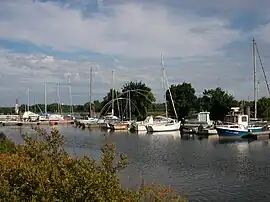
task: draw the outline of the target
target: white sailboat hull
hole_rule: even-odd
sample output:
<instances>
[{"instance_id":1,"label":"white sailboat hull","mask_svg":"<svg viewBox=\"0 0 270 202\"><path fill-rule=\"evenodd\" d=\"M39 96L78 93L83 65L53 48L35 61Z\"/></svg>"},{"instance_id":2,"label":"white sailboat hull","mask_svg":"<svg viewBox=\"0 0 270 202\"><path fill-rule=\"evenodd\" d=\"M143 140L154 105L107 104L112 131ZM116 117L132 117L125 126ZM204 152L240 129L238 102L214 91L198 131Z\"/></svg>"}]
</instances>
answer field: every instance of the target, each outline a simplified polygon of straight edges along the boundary
<instances>
[{"instance_id":1,"label":"white sailboat hull","mask_svg":"<svg viewBox=\"0 0 270 202\"><path fill-rule=\"evenodd\" d=\"M150 132L158 132L171 131L175 131L180 130L180 128L181 122L174 122L174 123L158 124L148 125L147 127L147 131Z\"/></svg>"},{"instance_id":2,"label":"white sailboat hull","mask_svg":"<svg viewBox=\"0 0 270 202\"><path fill-rule=\"evenodd\" d=\"M147 131L147 127L146 129L147 126L143 124L137 124L136 127L136 129L134 130L139 131Z\"/></svg>"}]
</instances>

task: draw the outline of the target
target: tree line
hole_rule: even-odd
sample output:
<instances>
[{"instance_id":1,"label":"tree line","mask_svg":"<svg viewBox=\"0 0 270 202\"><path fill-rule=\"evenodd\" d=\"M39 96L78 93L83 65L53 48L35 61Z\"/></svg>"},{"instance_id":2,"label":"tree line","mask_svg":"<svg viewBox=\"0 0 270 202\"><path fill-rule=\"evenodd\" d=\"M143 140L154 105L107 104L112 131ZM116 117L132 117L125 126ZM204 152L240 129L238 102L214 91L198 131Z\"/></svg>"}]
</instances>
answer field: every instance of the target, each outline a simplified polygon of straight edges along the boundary
<instances>
[{"instance_id":1,"label":"tree line","mask_svg":"<svg viewBox=\"0 0 270 202\"><path fill-rule=\"evenodd\" d=\"M124 84L120 90L110 89L106 95L102 100L96 100L91 103L91 112L97 112L101 115L104 115L112 111L112 107L113 105L115 115L123 119L135 118L138 120L143 120L148 114L161 115L165 115L165 103L156 103L156 99L152 92L151 88L142 82L137 82L131 81ZM212 120L223 120L224 116L230 111L231 107L235 107L239 106L243 109L249 105L251 112L254 112L254 101L237 100L233 95L219 87L212 89L206 89L201 96L197 96L196 92L191 83L185 83L170 86L170 89L177 115L178 119L190 117L195 113L201 111L209 111ZM58 103L54 103L47 105L47 111L53 113L57 112L68 113L72 111L76 113L82 113L86 114L90 113L90 105L87 101L84 105L73 105L72 108L68 105L63 105L59 106ZM269 119L270 115L270 98L262 97L257 101L257 114L259 118ZM165 94L168 113L171 117L176 117L173 109L173 105L171 101L168 89ZM38 113L44 112L45 104L38 104L30 106L30 111ZM9 114L14 112L14 107L0 107L0 113ZM20 107L20 111L24 112L27 106L23 104Z\"/></svg>"}]
</instances>

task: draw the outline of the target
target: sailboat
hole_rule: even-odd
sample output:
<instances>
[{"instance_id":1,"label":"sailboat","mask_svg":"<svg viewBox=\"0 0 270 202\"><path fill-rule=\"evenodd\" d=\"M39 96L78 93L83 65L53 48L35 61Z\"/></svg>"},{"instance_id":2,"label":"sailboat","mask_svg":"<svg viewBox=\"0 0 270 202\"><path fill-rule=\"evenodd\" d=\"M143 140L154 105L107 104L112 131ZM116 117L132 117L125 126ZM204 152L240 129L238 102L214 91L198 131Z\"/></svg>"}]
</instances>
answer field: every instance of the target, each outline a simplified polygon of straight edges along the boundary
<instances>
[{"instance_id":1,"label":"sailboat","mask_svg":"<svg viewBox=\"0 0 270 202\"><path fill-rule=\"evenodd\" d=\"M24 121L28 121L33 122L38 120L39 116L39 115L34 113L30 111L30 91L28 87L27 90L27 99L28 97L27 111L26 109L22 117L22 118Z\"/></svg>"},{"instance_id":2,"label":"sailboat","mask_svg":"<svg viewBox=\"0 0 270 202\"><path fill-rule=\"evenodd\" d=\"M166 73L165 68L163 54L161 54L161 58L162 74L162 80L165 92L165 101L166 117L167 121L163 122L155 122L152 124L146 126L148 132L156 132L171 131L175 131L180 129L181 122L177 120L178 118L175 107L171 92L168 82ZM166 96L166 87L165 89L166 84L169 92L170 97L173 107L176 119L169 118L168 115L167 105Z\"/></svg>"},{"instance_id":3,"label":"sailboat","mask_svg":"<svg viewBox=\"0 0 270 202\"><path fill-rule=\"evenodd\" d=\"M112 128L111 124L113 124L119 121L119 118L118 117L114 115L114 100L115 102L114 95L114 71L112 71L112 105L111 114L109 114L103 117L103 120L98 123L100 123L100 127L104 129L110 129Z\"/></svg>"},{"instance_id":4,"label":"sailboat","mask_svg":"<svg viewBox=\"0 0 270 202\"><path fill-rule=\"evenodd\" d=\"M241 137L239 138L246 136L251 132L260 132L264 129L263 128L262 126L254 126L250 124L250 121L248 115L243 115L245 114L238 113L239 109L238 107L236 108L232 108L233 111L232 114L226 116L224 120L228 122L228 124L223 124L219 126L216 126L217 134L218 132L219 137ZM254 77L254 95L255 111L254 116L256 120L257 118L257 91L256 70L256 44L254 39L253 38L252 45L252 55L253 59Z\"/></svg>"},{"instance_id":5,"label":"sailboat","mask_svg":"<svg viewBox=\"0 0 270 202\"><path fill-rule=\"evenodd\" d=\"M128 130L130 125L130 121L122 121L122 118L121 120L117 117L116 116L117 120L111 120L108 124L110 129L113 130ZM114 104L114 97L115 96L116 96L117 104L118 104L118 108L119 110L119 105L118 101L117 94L115 95L113 94L114 96L113 95L113 100L112 100ZM130 118L131 116L131 107L129 113ZM129 97L129 102L130 100L130 99ZM113 115L113 110L112 113ZM128 96L130 97L130 95ZM130 106L130 103L129 104Z\"/></svg>"},{"instance_id":6,"label":"sailboat","mask_svg":"<svg viewBox=\"0 0 270 202\"><path fill-rule=\"evenodd\" d=\"M86 118L88 119L78 119L77 121L80 123L90 125L98 124L99 119L97 118L92 117L92 74L93 70L91 66L89 69L89 117Z\"/></svg>"}]
</instances>

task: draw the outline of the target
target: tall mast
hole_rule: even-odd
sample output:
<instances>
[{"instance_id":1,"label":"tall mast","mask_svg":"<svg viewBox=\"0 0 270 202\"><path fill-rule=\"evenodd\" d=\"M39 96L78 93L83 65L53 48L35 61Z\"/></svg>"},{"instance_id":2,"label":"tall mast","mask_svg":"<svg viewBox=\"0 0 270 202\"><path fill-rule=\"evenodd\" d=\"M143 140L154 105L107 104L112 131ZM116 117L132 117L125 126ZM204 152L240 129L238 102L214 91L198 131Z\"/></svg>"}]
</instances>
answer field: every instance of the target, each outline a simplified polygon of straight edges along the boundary
<instances>
[{"instance_id":1,"label":"tall mast","mask_svg":"<svg viewBox=\"0 0 270 202\"><path fill-rule=\"evenodd\" d=\"M112 111L111 112L113 117L114 115L114 71L112 71Z\"/></svg>"},{"instance_id":2,"label":"tall mast","mask_svg":"<svg viewBox=\"0 0 270 202\"><path fill-rule=\"evenodd\" d=\"M58 113L61 113L61 110L60 107L61 109L60 105L61 101L60 100L60 84L61 83L57 82L57 91L58 105Z\"/></svg>"},{"instance_id":3,"label":"tall mast","mask_svg":"<svg viewBox=\"0 0 270 202\"><path fill-rule=\"evenodd\" d=\"M68 78L69 88L70 102L70 114L73 114L73 104L72 97L71 84L71 78L70 74Z\"/></svg>"},{"instance_id":4,"label":"tall mast","mask_svg":"<svg viewBox=\"0 0 270 202\"><path fill-rule=\"evenodd\" d=\"M45 80L45 88L44 92L45 90L44 94L45 92L44 97L44 102L45 106L43 107L45 107L44 112L45 110L45 114L47 114L47 84Z\"/></svg>"},{"instance_id":5,"label":"tall mast","mask_svg":"<svg viewBox=\"0 0 270 202\"><path fill-rule=\"evenodd\" d=\"M174 102L170 88L167 77L164 65L164 59L162 54L162 61L163 67L164 77L164 81L167 86L169 93L172 104L174 111L176 119L178 119L178 116L176 111Z\"/></svg>"},{"instance_id":6,"label":"tall mast","mask_svg":"<svg viewBox=\"0 0 270 202\"><path fill-rule=\"evenodd\" d=\"M253 86L254 90L253 88L254 92L254 117L256 120L257 116L257 86L256 71L256 51L255 47L256 43L255 44L255 39L253 38L252 42L252 46L253 62Z\"/></svg>"},{"instance_id":7,"label":"tall mast","mask_svg":"<svg viewBox=\"0 0 270 202\"><path fill-rule=\"evenodd\" d=\"M90 117L92 117L92 67L90 67L89 70L89 107Z\"/></svg>"},{"instance_id":8,"label":"tall mast","mask_svg":"<svg viewBox=\"0 0 270 202\"><path fill-rule=\"evenodd\" d=\"M129 119L131 122L131 115L132 117L131 110L131 104L130 95L130 91L128 92L129 100Z\"/></svg>"},{"instance_id":9,"label":"tall mast","mask_svg":"<svg viewBox=\"0 0 270 202\"><path fill-rule=\"evenodd\" d=\"M27 107L27 111L30 111L30 106L29 108L30 104L30 91L28 87L27 90L27 100L28 100L27 104L28 102Z\"/></svg>"},{"instance_id":10,"label":"tall mast","mask_svg":"<svg viewBox=\"0 0 270 202\"><path fill-rule=\"evenodd\" d=\"M162 52L161 55L161 59L162 73L162 85L164 89L165 93L164 97L165 101L165 116L168 117L167 103L166 96L166 89L165 85L166 87L165 82L165 71L164 58Z\"/></svg>"}]
</instances>

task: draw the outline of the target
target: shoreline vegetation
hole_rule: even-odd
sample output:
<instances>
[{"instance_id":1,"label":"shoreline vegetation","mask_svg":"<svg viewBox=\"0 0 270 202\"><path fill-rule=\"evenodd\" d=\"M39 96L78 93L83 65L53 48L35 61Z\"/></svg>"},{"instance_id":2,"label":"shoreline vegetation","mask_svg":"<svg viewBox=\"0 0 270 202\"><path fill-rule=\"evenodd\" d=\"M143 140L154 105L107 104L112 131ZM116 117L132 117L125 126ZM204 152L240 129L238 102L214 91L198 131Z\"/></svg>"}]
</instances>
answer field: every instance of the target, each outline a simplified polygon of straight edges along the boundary
<instances>
[{"instance_id":1,"label":"shoreline vegetation","mask_svg":"<svg viewBox=\"0 0 270 202\"><path fill-rule=\"evenodd\" d=\"M25 145L16 145L2 133L0 133L0 165L1 169L0 180L0 201L30 201L34 202L39 201L98 201L102 202L113 201L131 202L158 201L165 202L188 201L186 198L179 196L171 187L152 184L142 184L137 190L133 189L126 189L121 187L121 183L119 179L118 172L128 166L127 156L121 154L116 157L115 146L107 144L101 149L102 155L99 163L91 158L86 156L81 158L77 157L73 158L66 153L63 148L64 142L64 138L57 129L53 128L48 134L45 129L37 127L34 129L38 132L39 137L42 141L35 140L28 136L24 137L25 141Z\"/></svg>"},{"instance_id":2,"label":"shoreline vegetation","mask_svg":"<svg viewBox=\"0 0 270 202\"><path fill-rule=\"evenodd\" d=\"M114 98L114 115L117 116L123 120L127 118L129 113L128 104L129 106L128 100L130 99L132 119L140 121L145 119L146 116L151 115L165 115L165 102L157 103L151 88L149 88L144 82L130 81L122 86L121 90L110 89L106 95L102 100L97 100L91 101L91 106L89 101L82 105L75 105L71 106L58 103L52 103L47 105L47 107L43 104L37 104L33 105L29 104L30 111L37 113L42 113L46 107L48 113L74 113L82 115L90 115L90 105L91 107L91 114L94 116L101 116L106 114L111 111L112 105L112 98ZM255 112L254 101L244 100L238 100L230 93L220 88L206 89L200 93L196 92L195 88L189 83L184 82L181 84L171 85L170 88L177 114L178 119L187 118L191 118L196 112L205 111L209 111L211 120L223 120L224 116L230 111L231 107L239 107L243 110L249 108L251 112ZM257 101L257 117L258 117L268 120L270 119L270 98L262 97ZM175 118L175 116L168 90L166 91L166 99L168 110L168 114L171 118ZM0 107L0 114L14 114L14 107ZM22 104L19 107L20 113L23 113L29 106ZM255 116L251 113L251 117Z\"/></svg>"}]
</instances>

